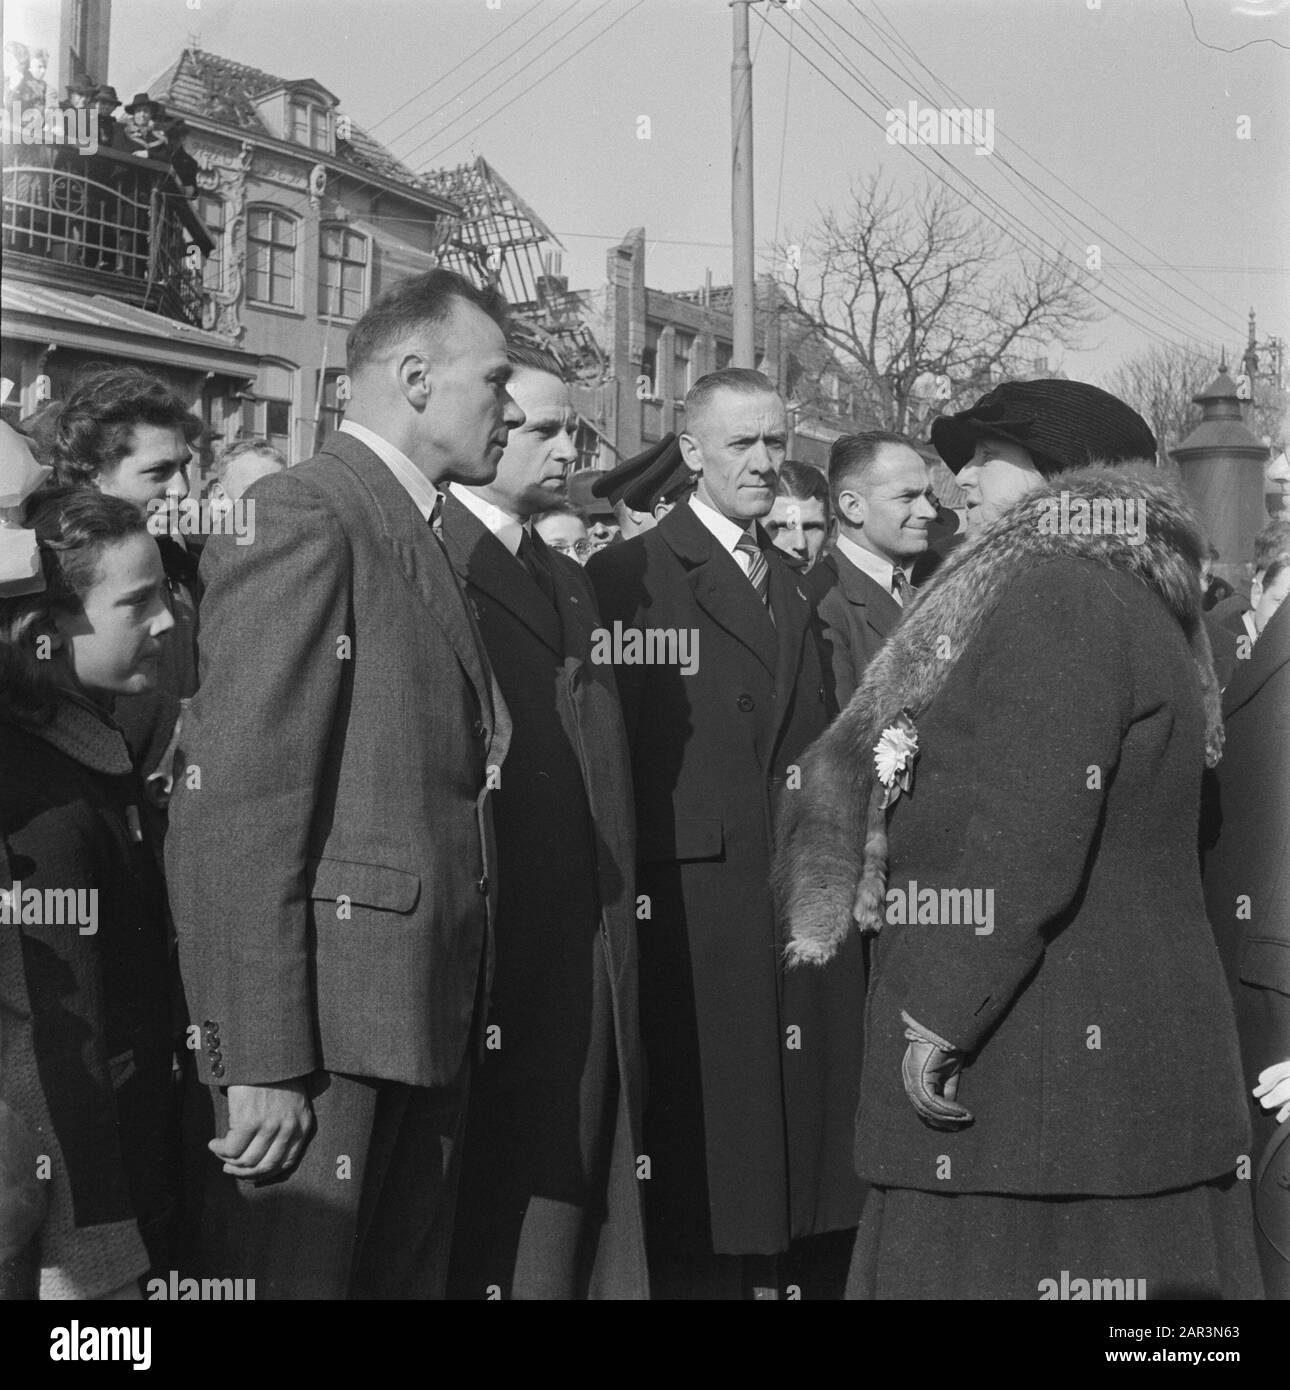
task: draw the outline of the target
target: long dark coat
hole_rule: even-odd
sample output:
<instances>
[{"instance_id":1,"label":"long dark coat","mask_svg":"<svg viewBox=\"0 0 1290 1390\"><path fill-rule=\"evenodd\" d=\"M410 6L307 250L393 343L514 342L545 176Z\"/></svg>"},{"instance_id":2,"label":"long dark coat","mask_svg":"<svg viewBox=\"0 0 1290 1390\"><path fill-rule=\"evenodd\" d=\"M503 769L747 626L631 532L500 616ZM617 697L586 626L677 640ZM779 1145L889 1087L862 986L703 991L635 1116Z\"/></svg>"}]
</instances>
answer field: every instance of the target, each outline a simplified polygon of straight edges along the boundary
<instances>
[{"instance_id":1,"label":"long dark coat","mask_svg":"<svg viewBox=\"0 0 1290 1390\"><path fill-rule=\"evenodd\" d=\"M698 633L698 669L686 676L677 665L617 665L616 669L631 746L639 832L638 891L648 897L650 917L640 923L641 1005L648 1087L644 1143L652 1165L646 1199L653 1248L676 1253L765 1254L783 1251L793 1237L844 1229L857 1221L863 1193L849 1162L851 1122L858 1093L863 965L858 941L833 973L800 972L786 983L781 964L782 940L768 890L774 803L797 785L795 760L832 716L831 682L818 621L797 570L766 542L773 623L741 569L687 506L680 506L647 534L598 553L588 566L607 628L689 630Z\"/></svg>"},{"instance_id":2,"label":"long dark coat","mask_svg":"<svg viewBox=\"0 0 1290 1390\"><path fill-rule=\"evenodd\" d=\"M1265 1068L1290 1058L1290 604L1284 604L1267 624L1248 660L1240 661L1222 702L1227 741L1207 798L1209 841L1204 860L1205 900L1233 993L1247 1093ZM1290 1266L1264 1243L1260 1251L1269 1297L1290 1297ZM1264 1111L1251 1096L1255 1164L1277 1128L1274 1112Z\"/></svg>"},{"instance_id":3,"label":"long dark coat","mask_svg":"<svg viewBox=\"0 0 1290 1390\"><path fill-rule=\"evenodd\" d=\"M510 1293L560 1290L616 1299L648 1297L640 1184L636 1177L642 1106L635 909L634 822L628 747L612 671L591 661L592 635L599 623L593 591L581 568L534 540L535 559L549 574L556 599L554 607L514 556L456 497L449 497L443 515L444 541L473 609L488 656L512 719L513 737L503 776L492 797L498 849L499 907L495 927L495 965L488 1023L499 1030L473 1081L456 1226L453 1284L465 1296L484 1297L484 1288L466 1290L470 1272ZM554 1224L565 1239L551 1241L543 1221ZM528 1263L535 1251L541 1270L535 1279Z\"/></svg>"}]
</instances>

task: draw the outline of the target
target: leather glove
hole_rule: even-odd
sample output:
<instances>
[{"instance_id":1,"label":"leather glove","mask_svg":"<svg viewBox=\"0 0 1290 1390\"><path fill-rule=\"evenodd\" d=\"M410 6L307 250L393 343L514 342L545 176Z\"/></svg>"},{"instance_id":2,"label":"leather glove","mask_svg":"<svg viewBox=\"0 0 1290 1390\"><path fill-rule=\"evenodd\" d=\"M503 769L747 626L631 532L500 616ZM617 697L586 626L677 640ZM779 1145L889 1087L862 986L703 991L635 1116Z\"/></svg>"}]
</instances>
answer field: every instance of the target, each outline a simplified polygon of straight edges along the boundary
<instances>
[{"instance_id":1,"label":"leather glove","mask_svg":"<svg viewBox=\"0 0 1290 1390\"><path fill-rule=\"evenodd\" d=\"M966 1108L956 1102L959 1077L963 1056L951 1044L924 1028L903 1011L901 1018L906 1024L905 1036L910 1041L902 1062L902 1080L907 1096L922 1121L934 1129L952 1131L963 1129L973 1123L974 1117Z\"/></svg>"}]
</instances>

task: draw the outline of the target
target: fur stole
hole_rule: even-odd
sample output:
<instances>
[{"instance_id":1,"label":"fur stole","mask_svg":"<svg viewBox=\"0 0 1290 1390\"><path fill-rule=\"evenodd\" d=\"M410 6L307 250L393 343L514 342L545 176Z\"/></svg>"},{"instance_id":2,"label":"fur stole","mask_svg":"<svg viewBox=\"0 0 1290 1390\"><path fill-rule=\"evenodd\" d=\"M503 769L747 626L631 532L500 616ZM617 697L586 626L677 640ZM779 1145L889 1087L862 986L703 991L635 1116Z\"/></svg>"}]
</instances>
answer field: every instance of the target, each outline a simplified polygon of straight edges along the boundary
<instances>
[{"instance_id":1,"label":"fur stole","mask_svg":"<svg viewBox=\"0 0 1290 1390\"><path fill-rule=\"evenodd\" d=\"M787 963L826 963L857 923L867 933L880 930L886 889L888 812L883 806L884 788L875 775L873 746L904 709L916 721L935 699L955 661L987 623L1007 589L1030 568L1055 557L1085 558L1134 575L1159 594L1189 640L1203 691L1206 719L1206 762L1213 767L1221 753L1220 695L1200 606L1200 564L1203 548L1199 523L1178 488L1148 464L1091 467L1055 475L951 555L910 604L900 624L871 663L847 707L801 759L801 790L783 795L776 834L777 851L772 881L778 915L788 934ZM1135 519L1107 534L1073 534L1052 524L1063 497L1133 504L1118 515Z\"/></svg>"}]
</instances>

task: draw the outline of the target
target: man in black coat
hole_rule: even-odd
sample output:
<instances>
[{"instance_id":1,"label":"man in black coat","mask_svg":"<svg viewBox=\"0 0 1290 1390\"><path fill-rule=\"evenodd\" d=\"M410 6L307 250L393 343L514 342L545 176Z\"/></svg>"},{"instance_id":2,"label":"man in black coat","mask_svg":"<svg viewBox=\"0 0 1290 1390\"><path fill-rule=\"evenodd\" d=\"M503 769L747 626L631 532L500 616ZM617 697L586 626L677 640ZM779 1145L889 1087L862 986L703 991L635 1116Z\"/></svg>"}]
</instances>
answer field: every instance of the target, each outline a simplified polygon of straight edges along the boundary
<instances>
[{"instance_id":1,"label":"man in black coat","mask_svg":"<svg viewBox=\"0 0 1290 1390\"><path fill-rule=\"evenodd\" d=\"M782 940L768 888L774 806L800 787L795 760L833 714L822 634L799 571L756 524L771 508L787 433L784 405L764 375L730 368L703 378L689 394L682 454L699 479L695 495L643 535L599 553L587 565L613 650L631 749L637 811L641 1010L648 1083L645 1129L647 1231L654 1289L662 1297L774 1297L781 1279L790 1298L809 1290L810 1260L801 1279L774 1264L795 1238L847 1231L857 1222L863 1192L849 1162L849 1128L858 1096L863 979L859 946L835 972L782 974Z\"/></svg>"},{"instance_id":2,"label":"man in black coat","mask_svg":"<svg viewBox=\"0 0 1290 1390\"><path fill-rule=\"evenodd\" d=\"M641 1094L634 875L634 825L628 748L612 671L592 659L598 620L592 589L580 566L549 551L532 525L533 518L563 501L567 470L576 460L576 419L558 362L538 350L512 346L510 390L525 413L489 485L454 486L444 511L444 542L476 615L482 639L511 716L514 733L504 775L492 795L498 846L499 911L495 927L496 957L484 1055L470 1099L449 1297L537 1299L648 1298L640 1187L635 1171L640 1144Z\"/></svg>"},{"instance_id":3,"label":"man in black coat","mask_svg":"<svg viewBox=\"0 0 1290 1390\"><path fill-rule=\"evenodd\" d=\"M838 537L818 568L819 613L829 642L838 704L844 707L862 678L864 669L899 621L904 604L912 595L911 573L914 562L928 550L930 525L938 517L928 465L905 436L887 431L873 431L840 437L830 449L829 488L838 527Z\"/></svg>"},{"instance_id":4,"label":"man in black coat","mask_svg":"<svg viewBox=\"0 0 1290 1390\"><path fill-rule=\"evenodd\" d=\"M1241 661L1224 695L1225 753L1208 785L1207 810L1208 844L1204 862L1205 903L1233 993L1246 1087L1266 1091L1251 1105L1255 1139L1252 1157L1255 1172L1276 1131L1286 1087L1282 1084L1279 1104L1272 1087L1262 1085L1262 1073L1278 1067L1283 1083L1290 1054L1290 825L1287 802L1290 779L1290 603L1284 603L1266 623L1248 661ZM1270 1298L1290 1299L1290 1262L1276 1251L1260 1225L1257 1235L1266 1291ZM1277 1194L1283 1207L1290 1206L1290 1195ZM1283 1223L1280 1243L1290 1249Z\"/></svg>"}]
</instances>

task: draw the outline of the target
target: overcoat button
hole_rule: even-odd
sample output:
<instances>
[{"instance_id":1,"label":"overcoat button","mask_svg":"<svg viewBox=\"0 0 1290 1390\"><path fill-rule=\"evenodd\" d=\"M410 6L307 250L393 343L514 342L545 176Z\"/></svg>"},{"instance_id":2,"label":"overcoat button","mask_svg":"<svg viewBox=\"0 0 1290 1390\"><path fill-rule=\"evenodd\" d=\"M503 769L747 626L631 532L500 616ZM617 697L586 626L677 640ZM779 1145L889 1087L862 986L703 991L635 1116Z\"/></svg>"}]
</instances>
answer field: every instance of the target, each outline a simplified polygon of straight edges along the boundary
<instances>
[{"instance_id":1,"label":"overcoat button","mask_svg":"<svg viewBox=\"0 0 1290 1390\"><path fill-rule=\"evenodd\" d=\"M751 712L755 707L755 701L751 696L745 693L738 696L736 702L738 709L744 712Z\"/></svg>"},{"instance_id":2,"label":"overcoat button","mask_svg":"<svg viewBox=\"0 0 1290 1390\"><path fill-rule=\"evenodd\" d=\"M479 738L483 737L485 730L484 724L477 719L472 726L472 733L474 737Z\"/></svg>"},{"instance_id":3,"label":"overcoat button","mask_svg":"<svg viewBox=\"0 0 1290 1390\"><path fill-rule=\"evenodd\" d=\"M479 879L477 883L477 890L481 896L487 895L489 888L489 881L488 877L485 873Z\"/></svg>"},{"instance_id":4,"label":"overcoat button","mask_svg":"<svg viewBox=\"0 0 1290 1390\"><path fill-rule=\"evenodd\" d=\"M225 1069L222 1062L214 1062L210 1068L212 1075L218 1078L225 1074Z\"/></svg>"}]
</instances>

